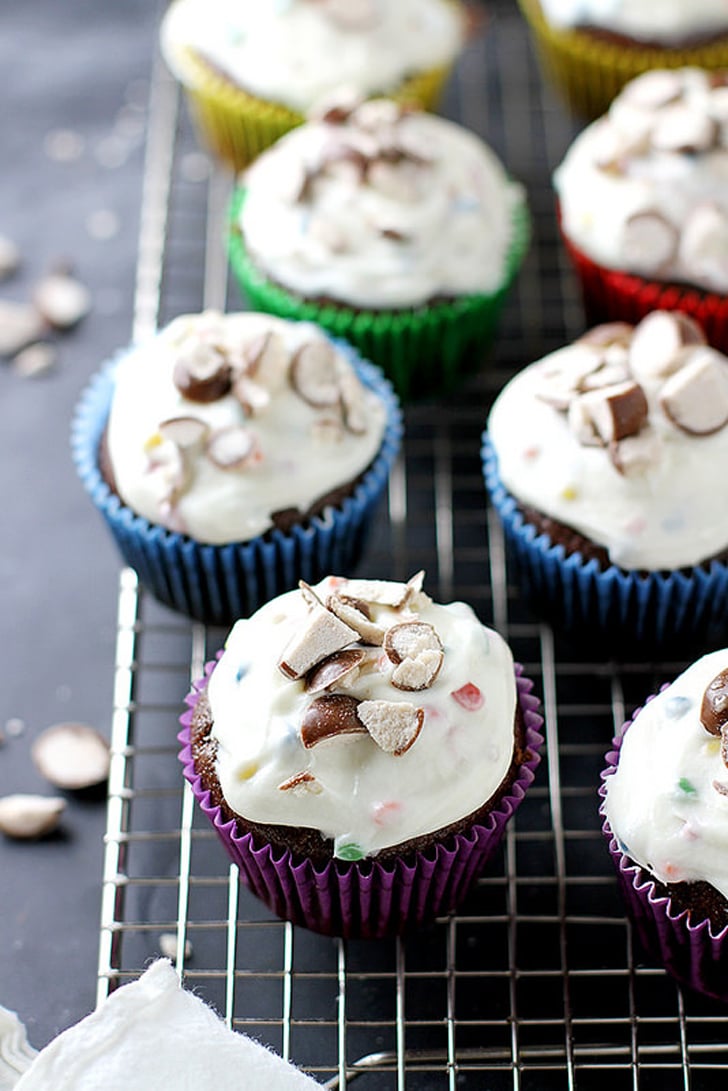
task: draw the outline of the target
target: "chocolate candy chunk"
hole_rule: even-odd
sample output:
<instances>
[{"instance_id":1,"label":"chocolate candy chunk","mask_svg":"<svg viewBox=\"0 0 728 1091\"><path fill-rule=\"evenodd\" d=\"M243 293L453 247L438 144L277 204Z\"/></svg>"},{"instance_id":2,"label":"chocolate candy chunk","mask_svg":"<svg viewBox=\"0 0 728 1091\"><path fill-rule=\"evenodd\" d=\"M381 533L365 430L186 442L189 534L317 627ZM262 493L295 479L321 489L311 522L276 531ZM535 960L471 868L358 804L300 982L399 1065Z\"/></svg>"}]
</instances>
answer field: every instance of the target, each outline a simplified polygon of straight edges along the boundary
<instances>
[{"instance_id":1,"label":"chocolate candy chunk","mask_svg":"<svg viewBox=\"0 0 728 1091\"><path fill-rule=\"evenodd\" d=\"M175 364L173 372L173 381L180 393L189 400L201 403L208 403L221 399L231 390L231 370L227 361L220 351L211 345L198 344L193 351L186 352Z\"/></svg>"},{"instance_id":2,"label":"chocolate candy chunk","mask_svg":"<svg viewBox=\"0 0 728 1091\"><path fill-rule=\"evenodd\" d=\"M688 215L683 226L680 243L680 258L689 277L702 277L722 280L728 273L728 216L724 210L710 201L695 206Z\"/></svg>"},{"instance_id":3,"label":"chocolate candy chunk","mask_svg":"<svg viewBox=\"0 0 728 1091\"><path fill-rule=\"evenodd\" d=\"M424 622L415 621L398 624L388 629L384 639L384 649L390 660L396 665L391 677L392 684L399 689L413 691L423 690L432 685L440 670L444 656L442 644L438 635L432 626Z\"/></svg>"},{"instance_id":4,"label":"chocolate candy chunk","mask_svg":"<svg viewBox=\"0 0 728 1091\"><path fill-rule=\"evenodd\" d=\"M701 723L708 733L715 736L722 736L724 728L728 725L728 667L717 675L708 685L704 693L701 706L700 719Z\"/></svg>"},{"instance_id":5,"label":"chocolate candy chunk","mask_svg":"<svg viewBox=\"0 0 728 1091\"><path fill-rule=\"evenodd\" d=\"M649 426L641 430L637 435L626 437L609 445L609 454L615 469L625 477L636 476L647 471L660 460L662 449L662 442L657 432Z\"/></svg>"},{"instance_id":6,"label":"chocolate candy chunk","mask_svg":"<svg viewBox=\"0 0 728 1091\"><path fill-rule=\"evenodd\" d=\"M676 254L678 239L678 230L657 210L646 210L629 217L625 222L621 247L626 267L650 273L659 272Z\"/></svg>"},{"instance_id":7,"label":"chocolate candy chunk","mask_svg":"<svg viewBox=\"0 0 728 1091\"><path fill-rule=\"evenodd\" d=\"M297 794L309 793L316 794L320 794L322 790L321 786L314 775L309 770L303 770L292 776L277 786L279 791L293 791Z\"/></svg>"},{"instance_id":8,"label":"chocolate candy chunk","mask_svg":"<svg viewBox=\"0 0 728 1091\"><path fill-rule=\"evenodd\" d=\"M356 713L361 702L351 696L340 694L325 694L314 699L304 712L300 733L301 740L304 747L309 749L321 742L338 736L365 733L367 729Z\"/></svg>"},{"instance_id":9,"label":"chocolate candy chunk","mask_svg":"<svg viewBox=\"0 0 728 1091\"><path fill-rule=\"evenodd\" d=\"M291 363L290 379L294 389L309 405L319 408L331 407L339 403L340 395L339 371L335 351L327 341L315 340L302 345L296 352Z\"/></svg>"},{"instance_id":10,"label":"chocolate candy chunk","mask_svg":"<svg viewBox=\"0 0 728 1091\"><path fill-rule=\"evenodd\" d=\"M443 652L434 650L420 651L415 657L405 659L393 669L390 681L395 688L406 691L421 691L430 687L438 676L443 660Z\"/></svg>"},{"instance_id":11,"label":"chocolate candy chunk","mask_svg":"<svg viewBox=\"0 0 728 1091\"><path fill-rule=\"evenodd\" d=\"M604 444L610 443L638 433L646 421L648 413L648 404L644 391L640 385L632 381L627 381L587 393L580 396L581 407L593 424L595 431Z\"/></svg>"},{"instance_id":12,"label":"chocolate candy chunk","mask_svg":"<svg viewBox=\"0 0 728 1091\"><path fill-rule=\"evenodd\" d=\"M628 83L621 93L625 100L641 108L648 110L655 110L674 102L682 97L683 89L682 80L679 74L665 69L656 69L644 73Z\"/></svg>"},{"instance_id":13,"label":"chocolate candy chunk","mask_svg":"<svg viewBox=\"0 0 728 1091\"><path fill-rule=\"evenodd\" d=\"M559 410L566 411L575 395L582 390L585 379L594 373L603 365L603 354L601 346L593 346L578 342L556 351L545 358L539 368L539 376L540 382L536 394L539 399Z\"/></svg>"},{"instance_id":14,"label":"chocolate candy chunk","mask_svg":"<svg viewBox=\"0 0 728 1091\"><path fill-rule=\"evenodd\" d=\"M359 667L366 656L366 652L359 648L351 648L333 654L314 667L306 676L305 683L306 691L310 693L317 693L330 688L338 683L346 676Z\"/></svg>"},{"instance_id":15,"label":"chocolate candy chunk","mask_svg":"<svg viewBox=\"0 0 728 1091\"><path fill-rule=\"evenodd\" d=\"M360 579L347 580L346 589L347 596L360 599L366 602L390 607L396 609L403 607L412 595L421 589L425 573L420 572L406 584L392 581Z\"/></svg>"},{"instance_id":16,"label":"chocolate candy chunk","mask_svg":"<svg viewBox=\"0 0 728 1091\"><path fill-rule=\"evenodd\" d=\"M443 652L442 643L435 629L428 623L420 621L399 623L389 628L386 633L384 640L384 649L391 661L397 664L408 658L413 658L421 652L431 650Z\"/></svg>"},{"instance_id":17,"label":"chocolate candy chunk","mask_svg":"<svg viewBox=\"0 0 728 1091\"><path fill-rule=\"evenodd\" d=\"M391 702L383 700L361 701L357 711L359 718L374 741L381 749L396 756L401 756L411 747L418 737L424 722L424 710L406 702Z\"/></svg>"},{"instance_id":18,"label":"chocolate candy chunk","mask_svg":"<svg viewBox=\"0 0 728 1091\"><path fill-rule=\"evenodd\" d=\"M384 628L371 620L367 604L335 593L326 598L326 607L346 624L356 631L364 643L377 646L381 645L384 638Z\"/></svg>"},{"instance_id":19,"label":"chocolate candy chunk","mask_svg":"<svg viewBox=\"0 0 728 1091\"><path fill-rule=\"evenodd\" d=\"M270 404L270 394L266 388L243 373L236 377L232 386L232 392L248 417L260 415Z\"/></svg>"},{"instance_id":20,"label":"chocolate candy chunk","mask_svg":"<svg viewBox=\"0 0 728 1091\"><path fill-rule=\"evenodd\" d=\"M344 423L348 431L357 435L365 435L368 429L368 419L364 387L355 374L349 370L341 374L339 384Z\"/></svg>"},{"instance_id":21,"label":"chocolate candy chunk","mask_svg":"<svg viewBox=\"0 0 728 1091\"><path fill-rule=\"evenodd\" d=\"M712 785L713 789L721 795L728 796L728 784L716 780L712 780Z\"/></svg>"},{"instance_id":22,"label":"chocolate candy chunk","mask_svg":"<svg viewBox=\"0 0 728 1091\"><path fill-rule=\"evenodd\" d=\"M163 438L172 442L182 449L190 449L202 443L206 439L210 427L203 421L197 418L189 416L183 417L169 418L159 424L158 429Z\"/></svg>"},{"instance_id":23,"label":"chocolate candy chunk","mask_svg":"<svg viewBox=\"0 0 728 1091\"><path fill-rule=\"evenodd\" d=\"M696 108L682 103L676 103L661 110L656 119L652 134L652 145L657 150L682 154L693 154L706 151L715 144L718 134L718 127L715 120Z\"/></svg>"},{"instance_id":24,"label":"chocolate candy chunk","mask_svg":"<svg viewBox=\"0 0 728 1091\"><path fill-rule=\"evenodd\" d=\"M288 350L282 336L269 330L245 346L244 354L247 372L251 378L270 393L275 393L281 389L288 380L290 361Z\"/></svg>"},{"instance_id":25,"label":"chocolate candy chunk","mask_svg":"<svg viewBox=\"0 0 728 1091\"><path fill-rule=\"evenodd\" d=\"M33 294L33 303L44 320L56 329L64 331L72 328L89 312L91 304L91 297L88 289L71 275L65 272L48 274L36 284Z\"/></svg>"},{"instance_id":26,"label":"chocolate candy chunk","mask_svg":"<svg viewBox=\"0 0 728 1091\"><path fill-rule=\"evenodd\" d=\"M703 331L693 319L680 312L654 311L647 315L635 328L629 351L629 366L636 381L665 378L681 367L685 348L706 343Z\"/></svg>"},{"instance_id":27,"label":"chocolate candy chunk","mask_svg":"<svg viewBox=\"0 0 728 1091\"><path fill-rule=\"evenodd\" d=\"M214 431L209 437L206 448L207 457L221 469L232 471L243 469L258 457L259 452L255 438L248 430L241 426L234 425Z\"/></svg>"},{"instance_id":28,"label":"chocolate candy chunk","mask_svg":"<svg viewBox=\"0 0 728 1091\"><path fill-rule=\"evenodd\" d=\"M315 604L312 608L300 633L295 634L284 652L278 667L289 679L299 679L324 659L358 640L358 633L321 605Z\"/></svg>"},{"instance_id":29,"label":"chocolate candy chunk","mask_svg":"<svg viewBox=\"0 0 728 1091\"><path fill-rule=\"evenodd\" d=\"M728 424L728 360L716 351L706 346L695 350L685 365L665 382L660 393L660 405L674 425L689 435L706 435L716 432Z\"/></svg>"}]
</instances>

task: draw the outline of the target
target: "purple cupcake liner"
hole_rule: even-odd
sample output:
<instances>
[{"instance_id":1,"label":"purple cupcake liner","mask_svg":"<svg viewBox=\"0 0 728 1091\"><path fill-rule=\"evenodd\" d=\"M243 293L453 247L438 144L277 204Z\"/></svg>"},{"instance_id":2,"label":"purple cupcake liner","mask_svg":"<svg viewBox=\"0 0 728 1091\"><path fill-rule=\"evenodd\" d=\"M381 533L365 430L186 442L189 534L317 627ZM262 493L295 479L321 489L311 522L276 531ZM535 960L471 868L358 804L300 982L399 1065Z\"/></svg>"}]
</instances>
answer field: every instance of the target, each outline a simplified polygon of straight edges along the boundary
<instances>
[{"instance_id":1,"label":"purple cupcake liner","mask_svg":"<svg viewBox=\"0 0 728 1091\"><path fill-rule=\"evenodd\" d=\"M74 415L71 436L72 458L82 483L107 525L125 562L137 571L141 583L164 604L186 615L209 624L229 626L238 618L248 616L274 596L296 587L300 578L313 584L331 572L352 571L365 548L367 534L401 444L402 422L398 399L380 370L363 359L345 342L333 341L338 350L346 355L362 382L382 400L387 412L385 431L379 454L353 492L345 501L285 533L277 529L248 541L214 545L200 543L135 515L107 485L99 470L98 450L111 407L115 368L130 349L109 361L91 380L81 396Z\"/></svg>"},{"instance_id":2,"label":"purple cupcake liner","mask_svg":"<svg viewBox=\"0 0 728 1091\"><path fill-rule=\"evenodd\" d=\"M697 649L723 640L728 619L728 566L715 560L688 570L642 572L624 570L614 565L602 570L596 558L585 561L580 553L566 554L563 546L553 544L550 538L525 520L516 500L505 488L499 477L497 457L487 434L483 432L481 454L485 485L502 525L508 550L516 568L520 586L533 607L565 632L588 638L591 642L654 651Z\"/></svg>"},{"instance_id":3,"label":"purple cupcake liner","mask_svg":"<svg viewBox=\"0 0 728 1091\"><path fill-rule=\"evenodd\" d=\"M194 767L190 738L191 721L200 691L204 688L216 662L205 666L205 677L195 682L186 700L189 707L179 719L184 729L177 735L182 747L179 758L200 808L213 825L227 853L239 867L242 880L278 917L320 933L351 938L381 938L398 935L429 923L458 906L500 842L506 827L533 781L542 746L540 703L531 692L534 683L523 676L521 665L515 665L518 700L524 719L526 756L509 791L488 814L484 822L420 852L382 864L373 859L356 862L333 860L323 868L316 868L311 862L267 845L256 845L252 833L238 834L235 820L225 821L219 806L213 804Z\"/></svg>"},{"instance_id":4,"label":"purple cupcake liner","mask_svg":"<svg viewBox=\"0 0 728 1091\"><path fill-rule=\"evenodd\" d=\"M614 833L605 814L608 778L616 772L622 742L625 734L642 709L637 709L613 740L613 749L606 754L599 795L602 799L599 812L604 818L602 829L615 867L619 888L629 916L633 923L642 946L657 961L681 984L711 998L728 1002L728 925L716 933L708 918L697 919L689 910L673 907L670 896L658 892L657 883L647 871L630 858ZM646 703L655 697L651 694Z\"/></svg>"}]
</instances>

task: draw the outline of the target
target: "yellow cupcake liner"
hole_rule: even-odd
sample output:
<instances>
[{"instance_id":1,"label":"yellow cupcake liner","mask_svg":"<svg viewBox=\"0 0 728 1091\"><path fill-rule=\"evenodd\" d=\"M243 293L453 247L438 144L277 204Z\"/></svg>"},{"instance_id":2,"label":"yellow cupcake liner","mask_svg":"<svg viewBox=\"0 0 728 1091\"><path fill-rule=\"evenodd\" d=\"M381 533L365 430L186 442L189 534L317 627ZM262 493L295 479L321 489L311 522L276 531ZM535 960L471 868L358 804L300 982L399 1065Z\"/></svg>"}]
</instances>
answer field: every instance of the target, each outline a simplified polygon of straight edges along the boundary
<instances>
[{"instance_id":1,"label":"yellow cupcake liner","mask_svg":"<svg viewBox=\"0 0 728 1091\"><path fill-rule=\"evenodd\" d=\"M544 75L558 88L572 112L587 119L593 119L604 113L611 102L625 84L648 69L694 66L712 69L728 67L728 35L704 45L681 49L634 46L600 39L583 31L554 28L547 21L542 12L540 0L517 0L530 27Z\"/></svg>"},{"instance_id":2,"label":"yellow cupcake liner","mask_svg":"<svg viewBox=\"0 0 728 1091\"><path fill-rule=\"evenodd\" d=\"M213 155L239 170L251 163L258 154L286 133L306 120L304 115L283 105L261 99L232 84L190 49L179 50L174 59L174 69L184 88L198 139ZM453 65L446 64L411 76L392 92L381 92L385 97L430 111L437 108Z\"/></svg>"}]
</instances>

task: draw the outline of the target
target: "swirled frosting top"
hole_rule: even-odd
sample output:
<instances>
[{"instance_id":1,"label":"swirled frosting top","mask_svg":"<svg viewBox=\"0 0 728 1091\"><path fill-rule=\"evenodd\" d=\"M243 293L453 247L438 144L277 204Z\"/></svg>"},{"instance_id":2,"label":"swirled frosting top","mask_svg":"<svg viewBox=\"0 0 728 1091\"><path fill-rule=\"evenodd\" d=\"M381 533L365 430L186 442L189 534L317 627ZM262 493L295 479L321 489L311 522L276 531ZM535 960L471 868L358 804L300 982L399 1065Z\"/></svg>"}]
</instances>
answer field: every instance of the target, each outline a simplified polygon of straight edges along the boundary
<instances>
[{"instance_id":1,"label":"swirled frosting top","mask_svg":"<svg viewBox=\"0 0 728 1091\"><path fill-rule=\"evenodd\" d=\"M435 604L422 590L422 573L407 583L329 577L319 584L280 596L232 628L223 655L210 678L208 691L217 748L216 767L224 798L234 811L253 822L314 828L333 841L335 856L355 860L444 828L481 808L497 790L508 772L513 757L516 690L512 655L502 638L483 626L465 603Z\"/></svg>"},{"instance_id":2,"label":"swirled frosting top","mask_svg":"<svg viewBox=\"0 0 728 1091\"><path fill-rule=\"evenodd\" d=\"M728 776L725 722L728 711L728 650L722 649L705 656L693 664L670 685L641 709L622 739L617 771L605 779L606 789L604 812L624 852L664 883L706 881L728 899Z\"/></svg>"},{"instance_id":3,"label":"swirled frosting top","mask_svg":"<svg viewBox=\"0 0 728 1091\"><path fill-rule=\"evenodd\" d=\"M521 503L547 515L606 548L612 562L626 569L662 570L694 565L723 552L728 546L728 510L716 493L717 469L728 457L728 358L705 345L701 330L686 315L656 310L635 328L620 322L594 328L576 342L550 354L516 375L496 399L488 421L489 436L498 458L499 476L510 493Z\"/></svg>"},{"instance_id":4,"label":"swirled frosting top","mask_svg":"<svg viewBox=\"0 0 728 1091\"><path fill-rule=\"evenodd\" d=\"M172 70L185 82L184 50L192 50L235 83L254 95L304 113L344 85L365 96L395 91L409 76L451 63L464 40L464 20L458 5L447 0L238 0L175 0L162 22L161 39L163 53Z\"/></svg>"},{"instance_id":5,"label":"swirled frosting top","mask_svg":"<svg viewBox=\"0 0 728 1091\"><path fill-rule=\"evenodd\" d=\"M257 267L282 286L308 298L329 298L358 307L391 308L416 306L436 298L494 291L504 280L507 254L514 237L514 209L524 203L522 187L510 181L498 159L475 134L452 122L430 114L405 110L388 100L372 100L353 107L333 106L319 119L294 130L261 155L245 175L246 197L239 223L247 250Z\"/></svg>"},{"instance_id":6,"label":"swirled frosting top","mask_svg":"<svg viewBox=\"0 0 728 1091\"><path fill-rule=\"evenodd\" d=\"M728 74L686 67L678 70L651 70L626 85L605 114L578 135L554 175L564 234L573 244L598 264L662 281L682 282L720 293L728 292Z\"/></svg>"}]
</instances>

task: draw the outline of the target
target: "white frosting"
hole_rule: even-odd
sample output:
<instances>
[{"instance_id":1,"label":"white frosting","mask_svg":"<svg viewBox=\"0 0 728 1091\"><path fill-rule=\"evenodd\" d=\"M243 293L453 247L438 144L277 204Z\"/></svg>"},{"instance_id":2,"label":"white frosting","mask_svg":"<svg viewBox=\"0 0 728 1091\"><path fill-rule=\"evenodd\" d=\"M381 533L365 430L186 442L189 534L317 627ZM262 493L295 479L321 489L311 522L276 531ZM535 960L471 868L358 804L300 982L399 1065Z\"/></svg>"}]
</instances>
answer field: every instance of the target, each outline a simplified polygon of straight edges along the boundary
<instances>
[{"instance_id":1,"label":"white frosting","mask_svg":"<svg viewBox=\"0 0 728 1091\"><path fill-rule=\"evenodd\" d=\"M705 687L728 666L728 649L707 654L687 669L674 683L645 705L627 731L621 746L617 771L606 779L605 812L612 830L626 853L664 883L705 880L728 899L728 797L715 789L714 781L728 787L728 770L721 757L721 739L708 733L699 720Z\"/></svg>"},{"instance_id":2,"label":"white frosting","mask_svg":"<svg viewBox=\"0 0 728 1091\"><path fill-rule=\"evenodd\" d=\"M298 732L302 716L312 699L301 681L289 681L276 666L291 637L303 627L309 608L298 590L268 603L250 619L237 622L227 641L225 651L210 679L209 692L213 721L212 737L218 740L217 771L225 799L233 810L251 821L317 829L335 842L335 854L354 859L438 830L476 811L493 795L509 769L513 754L516 693L512 655L500 636L480 624L470 607L462 603L435 605L420 591L402 613L383 606L371 606L373 618L386 626L415 617L434 626L445 650L442 666L432 686L417 692L398 690L390 682L393 664L380 647L370 649L373 664L348 683L332 689L359 699L407 702L425 710L424 723L414 744L399 757L383 751L368 734L340 735L304 749ZM278 786L304 771L315 777L315 790L281 790ZM322 597L332 588L347 593L347 581L329 578L316 587ZM475 694L474 708L462 707L469 694Z\"/></svg>"},{"instance_id":3,"label":"white frosting","mask_svg":"<svg viewBox=\"0 0 728 1091\"><path fill-rule=\"evenodd\" d=\"M138 514L203 542L218 543L249 540L271 527L271 513L295 506L302 511L340 485L354 481L373 461L382 443L387 411L380 398L356 381L354 385L360 400L365 431L358 433L339 427L330 432L319 425L336 418L339 411L313 408L299 395L284 375L277 386L263 388L270 401L251 417L232 393L205 404L184 397L173 381L174 365L182 355L212 343L236 359L259 336L271 330L290 356L303 345L324 340L318 328L308 323L294 323L251 312L226 315L210 312L179 317L157 336L123 357L116 371L114 397L108 425L108 448L119 496ZM221 469L207 454L202 444L187 459L189 477L180 496L168 504L177 448L170 440L161 441L160 423L176 417L193 417L204 422L211 432L242 425L253 438L257 456L240 469ZM354 380L352 367L337 349L338 368Z\"/></svg>"},{"instance_id":4,"label":"white frosting","mask_svg":"<svg viewBox=\"0 0 728 1091\"><path fill-rule=\"evenodd\" d=\"M268 1091L313 1091L321 1085L247 1036L228 1029L216 1013L192 992L182 989L177 975L168 960L157 960L137 980L114 991L95 1012L62 1033L42 1050L16 1086L17 1091L128 1091L132 1088L158 1089L175 1087L176 1091L198 1091L202 1088L264 1088Z\"/></svg>"},{"instance_id":5,"label":"white frosting","mask_svg":"<svg viewBox=\"0 0 728 1091\"><path fill-rule=\"evenodd\" d=\"M344 84L365 95L393 91L409 76L451 63L463 41L464 21L456 5L444 0L302 0L175 0L161 26L161 44L167 62L184 82L185 68L181 50L192 48L246 90L263 99L278 102L303 113ZM337 8L355 21L349 25L337 15Z\"/></svg>"},{"instance_id":6,"label":"white frosting","mask_svg":"<svg viewBox=\"0 0 728 1091\"><path fill-rule=\"evenodd\" d=\"M675 426L660 406L663 379L639 376L649 406L648 427L642 438L649 437L646 464L627 474L618 472L607 446L586 445L578 439L567 415L542 399L546 378L557 366L566 368L579 360L584 348L579 342L549 355L516 375L498 396L488 419L488 433L498 457L498 473L507 490L520 502L572 527L608 551L611 561L625 569L661 570L693 565L718 554L728 546L728 509L716 494L716 469L728 461L728 427L707 435L691 435ZM701 346L695 352L707 352L720 371L728 366L727 359Z\"/></svg>"},{"instance_id":7,"label":"white frosting","mask_svg":"<svg viewBox=\"0 0 728 1091\"><path fill-rule=\"evenodd\" d=\"M567 238L598 264L667 281L685 282L722 293L728 292L728 86L712 88L708 74L699 69L682 69L668 77L682 85L682 98L651 109L636 101L645 92L666 74L655 70L627 85L604 116L583 130L572 144L553 178L559 199L563 230ZM664 133L678 132L686 117L696 133L703 126L713 127L710 141L688 154L664 148ZM630 218L646 213L659 218L647 235L636 233Z\"/></svg>"},{"instance_id":8,"label":"white frosting","mask_svg":"<svg viewBox=\"0 0 728 1091\"><path fill-rule=\"evenodd\" d=\"M498 159L476 135L446 119L423 113L399 114L396 105L372 101L357 109L346 124L309 123L288 134L259 158L246 174L247 194L240 222L245 245L257 267L281 285L308 298L328 297L361 307L388 308L417 306L439 296L449 297L496 290L503 281L507 254L513 239L513 209L524 202L522 187L510 182ZM290 182L305 171L309 178L303 198ZM377 160L393 146L406 152L398 162ZM366 164L356 164L342 155L343 149L366 156Z\"/></svg>"},{"instance_id":9,"label":"white frosting","mask_svg":"<svg viewBox=\"0 0 728 1091\"><path fill-rule=\"evenodd\" d=\"M558 27L591 27L604 29L642 41L656 42L669 46L681 45L688 41L728 31L728 4L723 0L636 0L541 0L542 9L549 22Z\"/></svg>"}]
</instances>

